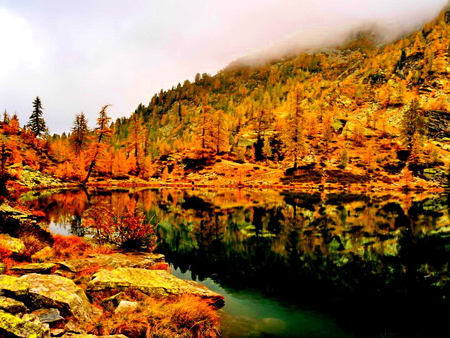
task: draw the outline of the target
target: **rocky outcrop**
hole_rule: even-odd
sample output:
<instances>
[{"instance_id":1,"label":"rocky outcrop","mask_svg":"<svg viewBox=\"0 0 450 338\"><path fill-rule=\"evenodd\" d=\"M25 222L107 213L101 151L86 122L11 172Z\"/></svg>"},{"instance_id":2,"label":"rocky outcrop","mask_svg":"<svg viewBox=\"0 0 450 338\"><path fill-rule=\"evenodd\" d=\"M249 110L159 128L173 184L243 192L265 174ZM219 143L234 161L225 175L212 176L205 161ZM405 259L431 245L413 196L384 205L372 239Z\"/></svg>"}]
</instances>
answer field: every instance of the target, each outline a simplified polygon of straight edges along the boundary
<instances>
[{"instance_id":1,"label":"rocky outcrop","mask_svg":"<svg viewBox=\"0 0 450 338\"><path fill-rule=\"evenodd\" d=\"M92 322L99 313L89 302L84 291L71 280L57 275L28 274L20 277L5 275L0 275L0 311L0 336L2 331L17 337L47 337L50 327L47 323L72 321L76 325Z\"/></svg>"},{"instance_id":2,"label":"rocky outcrop","mask_svg":"<svg viewBox=\"0 0 450 338\"><path fill-rule=\"evenodd\" d=\"M9 334L9 336L21 337L26 338L41 338L48 337L49 327L45 325L40 322L37 316L30 314L25 314L21 316L16 316L2 310L0 310L0 336L3 336L2 331Z\"/></svg>"},{"instance_id":3,"label":"rocky outcrop","mask_svg":"<svg viewBox=\"0 0 450 338\"><path fill-rule=\"evenodd\" d=\"M29 274L18 278L28 284L27 294L21 298L28 300L27 304L33 309L54 307L59 308L64 315L73 317L81 322L89 322L93 320L98 313L93 308L83 290L71 280L57 275L51 275Z\"/></svg>"},{"instance_id":4,"label":"rocky outcrop","mask_svg":"<svg viewBox=\"0 0 450 338\"><path fill-rule=\"evenodd\" d=\"M158 270L150 270L131 268L120 268L113 270L101 270L95 274L93 279L88 286L88 292L91 294L98 291L113 290L137 290L153 297L178 296L188 294L194 295L202 298L209 299L218 309L224 306L224 297L210 290L197 282L179 279L166 271Z\"/></svg>"},{"instance_id":5,"label":"rocky outcrop","mask_svg":"<svg viewBox=\"0 0 450 338\"><path fill-rule=\"evenodd\" d=\"M2 248L11 251L12 253L19 254L23 253L26 249L25 245L22 240L9 236L11 235L5 234L0 234L0 248Z\"/></svg>"},{"instance_id":6,"label":"rocky outcrop","mask_svg":"<svg viewBox=\"0 0 450 338\"><path fill-rule=\"evenodd\" d=\"M92 266L97 266L103 268L109 267L112 268L128 267L146 269L152 268L155 264L164 262L164 255L159 254L147 253L126 254L118 253L114 253L112 254L103 254L91 255L90 257L81 259L67 260L63 262L59 262L60 269L76 273L84 271L88 269Z\"/></svg>"},{"instance_id":7,"label":"rocky outcrop","mask_svg":"<svg viewBox=\"0 0 450 338\"><path fill-rule=\"evenodd\" d=\"M441 140L444 138L450 138L450 113L442 111L429 110L426 115L427 119L427 126L429 138L430 137L434 139Z\"/></svg>"}]
</instances>

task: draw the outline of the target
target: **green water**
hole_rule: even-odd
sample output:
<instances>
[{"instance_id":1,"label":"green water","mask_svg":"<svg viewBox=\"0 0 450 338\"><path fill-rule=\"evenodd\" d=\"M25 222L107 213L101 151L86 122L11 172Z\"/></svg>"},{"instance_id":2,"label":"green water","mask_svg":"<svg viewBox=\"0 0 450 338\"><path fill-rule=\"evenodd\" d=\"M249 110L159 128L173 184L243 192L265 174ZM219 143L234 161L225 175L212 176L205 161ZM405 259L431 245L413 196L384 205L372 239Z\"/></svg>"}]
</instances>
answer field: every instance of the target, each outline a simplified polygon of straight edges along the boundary
<instances>
[{"instance_id":1,"label":"green water","mask_svg":"<svg viewBox=\"0 0 450 338\"><path fill-rule=\"evenodd\" d=\"M154 189L137 191L73 191L45 197L34 196L22 199L31 207L44 211L53 231L85 235L85 230L81 224L83 212L88 206L107 201L119 209L136 199L147 214L158 218L159 252L164 253L176 276L198 281L225 296L223 337L426 337L450 335L446 322L450 314L449 293L450 232L449 201L448 196L432 195L402 195L310 194L280 191L210 190L182 190Z\"/></svg>"}]
</instances>

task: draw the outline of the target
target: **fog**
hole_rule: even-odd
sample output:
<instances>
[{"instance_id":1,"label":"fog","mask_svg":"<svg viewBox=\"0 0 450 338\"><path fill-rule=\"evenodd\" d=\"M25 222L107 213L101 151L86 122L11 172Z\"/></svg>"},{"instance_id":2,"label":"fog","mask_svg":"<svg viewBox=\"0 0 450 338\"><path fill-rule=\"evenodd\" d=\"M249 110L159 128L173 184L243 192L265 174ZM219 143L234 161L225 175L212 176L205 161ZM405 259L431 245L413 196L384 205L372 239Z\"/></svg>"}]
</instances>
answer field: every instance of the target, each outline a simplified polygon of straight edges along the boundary
<instances>
[{"instance_id":1,"label":"fog","mask_svg":"<svg viewBox=\"0 0 450 338\"><path fill-rule=\"evenodd\" d=\"M109 111L113 118L130 115L140 103L147 104L153 95L163 89L168 89L187 79L192 80L196 73L215 74L235 59L259 57L269 58L301 48L315 48L332 45L342 40L352 31L366 25L375 25L382 33L382 39L387 40L422 27L424 23L433 19L446 4L446 0L407 1L403 0L226 0L157 1L139 0L83 0L74 2L51 0L30 1L22 0L3 0L0 5L0 110L6 109L10 114L17 112L22 125L27 122L32 110L32 102L36 96L40 96L44 109L44 115L51 133L69 132L76 113L84 111L93 127L98 113L103 105L112 104Z\"/></svg>"}]
</instances>

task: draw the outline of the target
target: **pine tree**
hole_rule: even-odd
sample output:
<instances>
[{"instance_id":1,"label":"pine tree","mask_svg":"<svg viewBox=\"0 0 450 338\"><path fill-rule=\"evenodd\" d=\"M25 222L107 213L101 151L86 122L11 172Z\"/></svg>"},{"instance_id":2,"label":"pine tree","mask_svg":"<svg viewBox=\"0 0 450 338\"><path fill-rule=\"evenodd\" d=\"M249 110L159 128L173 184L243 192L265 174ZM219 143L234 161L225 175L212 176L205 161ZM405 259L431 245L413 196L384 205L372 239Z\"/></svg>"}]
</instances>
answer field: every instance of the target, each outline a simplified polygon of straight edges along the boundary
<instances>
[{"instance_id":1,"label":"pine tree","mask_svg":"<svg viewBox=\"0 0 450 338\"><path fill-rule=\"evenodd\" d=\"M108 115L106 110L110 105L105 105L100 112L97 121L97 127L94 132L97 136L97 140L93 146L92 153L92 157L90 165L86 176L83 182L83 186L87 183L94 167L99 156L105 149L103 142L112 132L108 125L111 119Z\"/></svg>"},{"instance_id":2,"label":"pine tree","mask_svg":"<svg viewBox=\"0 0 450 338\"><path fill-rule=\"evenodd\" d=\"M87 124L88 122L83 112L76 115L72 129L72 133L70 137L70 141L72 142L76 154L79 155L85 144L89 133L89 129Z\"/></svg>"},{"instance_id":3,"label":"pine tree","mask_svg":"<svg viewBox=\"0 0 450 338\"><path fill-rule=\"evenodd\" d=\"M37 96L33 103L33 108L34 108L29 121L27 125L29 127L36 137L40 137L42 134L46 134L48 131L45 121L42 116L43 116L43 110L41 101L39 97Z\"/></svg>"}]
</instances>

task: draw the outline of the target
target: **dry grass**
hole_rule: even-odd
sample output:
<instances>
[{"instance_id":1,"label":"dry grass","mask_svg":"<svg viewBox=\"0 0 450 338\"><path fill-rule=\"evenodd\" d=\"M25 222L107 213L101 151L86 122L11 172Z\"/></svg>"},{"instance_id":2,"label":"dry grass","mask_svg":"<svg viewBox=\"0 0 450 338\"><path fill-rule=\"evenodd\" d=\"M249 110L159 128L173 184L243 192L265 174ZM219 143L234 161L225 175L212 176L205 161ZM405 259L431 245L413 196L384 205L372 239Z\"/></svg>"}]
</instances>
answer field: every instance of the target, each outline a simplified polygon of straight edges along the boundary
<instances>
[{"instance_id":1,"label":"dry grass","mask_svg":"<svg viewBox=\"0 0 450 338\"><path fill-rule=\"evenodd\" d=\"M97 335L102 335L123 334L131 338L170 338L174 337L187 338L214 338L220 336L220 317L217 311L208 301L195 296L186 295L185 296L169 299L156 299L148 297L144 300L141 300L137 308L128 312L122 313L116 315L113 311L107 313L88 328L88 332Z\"/></svg>"},{"instance_id":2,"label":"dry grass","mask_svg":"<svg viewBox=\"0 0 450 338\"><path fill-rule=\"evenodd\" d=\"M84 239L77 236L65 236L56 234L58 235L53 235L54 239L54 243L52 247L53 251L53 257L56 259L62 260L85 258L92 254L109 254L114 252L110 247L103 245L96 245L86 242Z\"/></svg>"}]
</instances>

